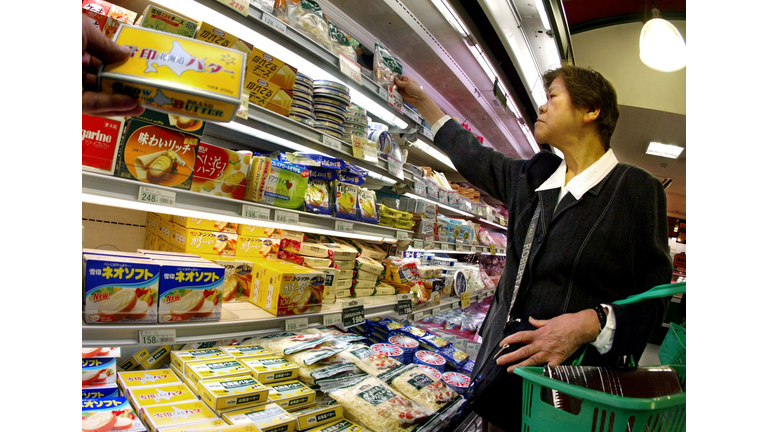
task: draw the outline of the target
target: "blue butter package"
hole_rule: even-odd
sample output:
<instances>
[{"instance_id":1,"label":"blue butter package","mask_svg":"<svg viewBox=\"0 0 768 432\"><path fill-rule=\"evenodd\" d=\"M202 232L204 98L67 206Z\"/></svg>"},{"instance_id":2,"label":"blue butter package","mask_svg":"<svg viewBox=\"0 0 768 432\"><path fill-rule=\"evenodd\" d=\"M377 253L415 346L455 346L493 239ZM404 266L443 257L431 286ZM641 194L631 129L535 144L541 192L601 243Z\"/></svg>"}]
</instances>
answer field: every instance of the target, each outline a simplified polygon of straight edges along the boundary
<instances>
[{"instance_id":1,"label":"blue butter package","mask_svg":"<svg viewBox=\"0 0 768 432\"><path fill-rule=\"evenodd\" d=\"M160 266L151 260L116 256L84 254L83 258L84 298L84 318L87 323L154 323L158 322L157 307L159 284L159 272Z\"/></svg>"},{"instance_id":2,"label":"blue butter package","mask_svg":"<svg viewBox=\"0 0 768 432\"><path fill-rule=\"evenodd\" d=\"M125 432L146 432L144 425L125 397L113 397L109 398L104 398L82 399L82 431L100 431L119 430Z\"/></svg>"},{"instance_id":3,"label":"blue butter package","mask_svg":"<svg viewBox=\"0 0 768 432\"><path fill-rule=\"evenodd\" d=\"M158 322L207 321L218 321L221 316L225 267L213 263L157 261L160 265L160 274L158 308Z\"/></svg>"},{"instance_id":4,"label":"blue butter package","mask_svg":"<svg viewBox=\"0 0 768 432\"><path fill-rule=\"evenodd\" d=\"M116 383L117 364L115 358L82 358L82 387L89 386Z\"/></svg>"},{"instance_id":5,"label":"blue butter package","mask_svg":"<svg viewBox=\"0 0 768 432\"><path fill-rule=\"evenodd\" d=\"M117 397L119 396L118 384L116 382L112 383L93 385L84 385L82 388L82 399L108 398Z\"/></svg>"}]
</instances>

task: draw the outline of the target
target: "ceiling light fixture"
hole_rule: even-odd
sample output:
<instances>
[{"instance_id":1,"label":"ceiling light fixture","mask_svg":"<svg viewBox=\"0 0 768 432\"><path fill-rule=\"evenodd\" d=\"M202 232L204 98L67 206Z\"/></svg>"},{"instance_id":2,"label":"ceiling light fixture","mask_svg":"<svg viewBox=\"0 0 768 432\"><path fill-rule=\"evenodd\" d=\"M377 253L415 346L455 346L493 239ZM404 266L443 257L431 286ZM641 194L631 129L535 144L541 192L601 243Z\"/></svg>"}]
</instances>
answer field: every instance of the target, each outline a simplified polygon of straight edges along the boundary
<instances>
[{"instance_id":1,"label":"ceiling light fixture","mask_svg":"<svg viewBox=\"0 0 768 432\"><path fill-rule=\"evenodd\" d=\"M451 26L463 38L468 38L470 34L468 30L461 21L450 6L446 4L445 0L431 0L432 2L446 19Z\"/></svg>"},{"instance_id":2,"label":"ceiling light fixture","mask_svg":"<svg viewBox=\"0 0 768 432\"><path fill-rule=\"evenodd\" d=\"M646 154L664 157L673 159L677 159L684 149L683 147L655 142L650 142L650 143L647 149Z\"/></svg>"},{"instance_id":3,"label":"ceiling light fixture","mask_svg":"<svg viewBox=\"0 0 768 432\"><path fill-rule=\"evenodd\" d=\"M539 14L539 17L542 23L542 25L547 31L551 31L551 26L548 18L546 9L544 7L543 0L534 0L535 6Z\"/></svg>"},{"instance_id":4,"label":"ceiling light fixture","mask_svg":"<svg viewBox=\"0 0 768 432\"><path fill-rule=\"evenodd\" d=\"M429 145L423 141L417 138L415 141L410 142L410 144L425 153L441 162L449 167L455 171L457 171L455 167L449 157L433 147Z\"/></svg>"},{"instance_id":5,"label":"ceiling light fixture","mask_svg":"<svg viewBox=\"0 0 768 432\"><path fill-rule=\"evenodd\" d=\"M654 0L651 19L645 23L641 31L639 44L641 61L649 67L660 72L672 72L680 70L686 66L685 48L686 46L685 41L680 33L675 26L668 21L661 18L661 14Z\"/></svg>"}]
</instances>

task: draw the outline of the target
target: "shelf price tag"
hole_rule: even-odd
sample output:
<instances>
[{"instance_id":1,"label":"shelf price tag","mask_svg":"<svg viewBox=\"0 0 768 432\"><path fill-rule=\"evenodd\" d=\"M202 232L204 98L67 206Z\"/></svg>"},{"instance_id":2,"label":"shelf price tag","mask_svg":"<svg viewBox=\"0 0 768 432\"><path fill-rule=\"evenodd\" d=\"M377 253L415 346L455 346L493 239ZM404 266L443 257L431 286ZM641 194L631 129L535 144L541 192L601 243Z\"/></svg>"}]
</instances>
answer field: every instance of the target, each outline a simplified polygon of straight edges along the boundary
<instances>
[{"instance_id":1,"label":"shelf price tag","mask_svg":"<svg viewBox=\"0 0 768 432\"><path fill-rule=\"evenodd\" d=\"M424 249L427 250L434 250L435 248L434 236L426 236L424 242Z\"/></svg>"},{"instance_id":2,"label":"shelf price tag","mask_svg":"<svg viewBox=\"0 0 768 432\"><path fill-rule=\"evenodd\" d=\"M445 243L441 243L440 248L442 250L450 250L452 249L450 245L451 244Z\"/></svg>"},{"instance_id":3,"label":"shelf price tag","mask_svg":"<svg viewBox=\"0 0 768 432\"><path fill-rule=\"evenodd\" d=\"M323 315L323 326L328 326L341 324L342 322L342 314L340 313L333 313L335 314L331 314Z\"/></svg>"},{"instance_id":4,"label":"shelf price tag","mask_svg":"<svg viewBox=\"0 0 768 432\"><path fill-rule=\"evenodd\" d=\"M339 221L335 221L335 230L337 231L344 232L348 233L353 232L354 224L350 222Z\"/></svg>"},{"instance_id":5,"label":"shelf price tag","mask_svg":"<svg viewBox=\"0 0 768 432\"><path fill-rule=\"evenodd\" d=\"M275 222L297 225L299 222L299 218L298 214L294 213L276 210L275 213Z\"/></svg>"},{"instance_id":6,"label":"shelf price tag","mask_svg":"<svg viewBox=\"0 0 768 432\"><path fill-rule=\"evenodd\" d=\"M264 208L243 204L242 206L241 215L246 218L248 218L267 221L271 221L270 214L270 209Z\"/></svg>"},{"instance_id":7,"label":"shelf price tag","mask_svg":"<svg viewBox=\"0 0 768 432\"><path fill-rule=\"evenodd\" d=\"M139 188L138 201L153 204L158 204L173 207L175 204L176 193L174 192L152 187L140 186Z\"/></svg>"},{"instance_id":8,"label":"shelf price tag","mask_svg":"<svg viewBox=\"0 0 768 432\"><path fill-rule=\"evenodd\" d=\"M176 333L175 329L167 329L165 330L143 330L139 331L139 343L142 345L155 345L176 344Z\"/></svg>"},{"instance_id":9,"label":"shelf price tag","mask_svg":"<svg viewBox=\"0 0 768 432\"><path fill-rule=\"evenodd\" d=\"M342 54L339 54L339 63L340 71L351 78L360 85L363 85L362 79L361 68L359 64Z\"/></svg>"},{"instance_id":10,"label":"shelf price tag","mask_svg":"<svg viewBox=\"0 0 768 432\"><path fill-rule=\"evenodd\" d=\"M420 320L424 317L425 313L424 311L418 311L420 312L415 312L413 315L413 320L411 321L415 322Z\"/></svg>"},{"instance_id":11,"label":"shelf price tag","mask_svg":"<svg viewBox=\"0 0 768 432\"><path fill-rule=\"evenodd\" d=\"M397 315L408 315L412 313L412 302L410 294L397 294Z\"/></svg>"},{"instance_id":12,"label":"shelf price tag","mask_svg":"<svg viewBox=\"0 0 768 432\"><path fill-rule=\"evenodd\" d=\"M353 135L351 136L352 142L353 157L362 160L376 164L378 161L378 149L376 143L373 142L363 137Z\"/></svg>"},{"instance_id":13,"label":"shelf price tag","mask_svg":"<svg viewBox=\"0 0 768 432\"><path fill-rule=\"evenodd\" d=\"M274 16L263 11L262 18L262 22L271 27L279 33L286 34L287 29L287 25L282 21Z\"/></svg>"},{"instance_id":14,"label":"shelf price tag","mask_svg":"<svg viewBox=\"0 0 768 432\"><path fill-rule=\"evenodd\" d=\"M460 302L455 302L451 304L451 309L455 309L460 307Z\"/></svg>"},{"instance_id":15,"label":"shelf price tag","mask_svg":"<svg viewBox=\"0 0 768 432\"><path fill-rule=\"evenodd\" d=\"M397 177L402 180L404 179L403 170L403 163L398 161L392 160L391 159L387 161L387 167L389 174Z\"/></svg>"},{"instance_id":16,"label":"shelf price tag","mask_svg":"<svg viewBox=\"0 0 768 432\"><path fill-rule=\"evenodd\" d=\"M247 17L248 16L249 4L249 0L217 0L221 3L227 6L241 14Z\"/></svg>"},{"instance_id":17,"label":"shelf price tag","mask_svg":"<svg viewBox=\"0 0 768 432\"><path fill-rule=\"evenodd\" d=\"M471 252L474 253L478 252L478 250L476 246L471 246L470 249Z\"/></svg>"},{"instance_id":18,"label":"shelf price tag","mask_svg":"<svg viewBox=\"0 0 768 432\"><path fill-rule=\"evenodd\" d=\"M322 135L322 144L325 146L333 149L340 152L342 151L342 145L340 141L333 138L327 135L323 134Z\"/></svg>"},{"instance_id":19,"label":"shelf price tag","mask_svg":"<svg viewBox=\"0 0 768 432\"><path fill-rule=\"evenodd\" d=\"M308 328L308 317L299 317L301 318L285 319L285 331L287 332L299 330Z\"/></svg>"},{"instance_id":20,"label":"shelf price tag","mask_svg":"<svg viewBox=\"0 0 768 432\"><path fill-rule=\"evenodd\" d=\"M491 255L495 255L496 253L496 246L493 244L491 244L490 247L490 253Z\"/></svg>"},{"instance_id":21,"label":"shelf price tag","mask_svg":"<svg viewBox=\"0 0 768 432\"><path fill-rule=\"evenodd\" d=\"M388 90L383 88L384 87L377 86L378 88L378 93L383 99L388 100Z\"/></svg>"},{"instance_id":22,"label":"shelf price tag","mask_svg":"<svg viewBox=\"0 0 768 432\"><path fill-rule=\"evenodd\" d=\"M352 326L359 325L365 322L363 301L356 299L352 300L342 301L342 326L346 328Z\"/></svg>"},{"instance_id":23,"label":"shelf price tag","mask_svg":"<svg viewBox=\"0 0 768 432\"><path fill-rule=\"evenodd\" d=\"M469 292L465 291L466 292L461 293L460 297L461 309L469 307L470 303L470 296Z\"/></svg>"},{"instance_id":24,"label":"shelf price tag","mask_svg":"<svg viewBox=\"0 0 768 432\"><path fill-rule=\"evenodd\" d=\"M464 247L463 242L462 240L457 239L455 245L455 250L458 251L464 251Z\"/></svg>"},{"instance_id":25,"label":"shelf price tag","mask_svg":"<svg viewBox=\"0 0 768 432\"><path fill-rule=\"evenodd\" d=\"M413 240L413 244L412 245L414 249L424 249L424 242L420 240Z\"/></svg>"},{"instance_id":26,"label":"shelf price tag","mask_svg":"<svg viewBox=\"0 0 768 432\"><path fill-rule=\"evenodd\" d=\"M407 232L403 231L398 231L397 230L396 235L397 240L410 240L411 238L409 234Z\"/></svg>"},{"instance_id":27,"label":"shelf price tag","mask_svg":"<svg viewBox=\"0 0 768 432\"><path fill-rule=\"evenodd\" d=\"M394 85L389 85L388 90L388 95L387 99L389 105L396 109L398 112L403 113L403 107L404 109L403 101L402 97L398 91L396 90Z\"/></svg>"},{"instance_id":28,"label":"shelf price tag","mask_svg":"<svg viewBox=\"0 0 768 432\"><path fill-rule=\"evenodd\" d=\"M248 119L248 108L250 101L250 92L242 92L240 105L237 110L236 115L238 118L242 118L246 120Z\"/></svg>"},{"instance_id":29,"label":"shelf price tag","mask_svg":"<svg viewBox=\"0 0 768 432\"><path fill-rule=\"evenodd\" d=\"M421 121L418 115L409 109L405 108L404 110L403 108L403 113L412 120L418 125L421 125Z\"/></svg>"},{"instance_id":30,"label":"shelf price tag","mask_svg":"<svg viewBox=\"0 0 768 432\"><path fill-rule=\"evenodd\" d=\"M433 136L431 131L429 128L423 127L422 126L421 132L422 130L422 134L430 140L433 140Z\"/></svg>"}]
</instances>

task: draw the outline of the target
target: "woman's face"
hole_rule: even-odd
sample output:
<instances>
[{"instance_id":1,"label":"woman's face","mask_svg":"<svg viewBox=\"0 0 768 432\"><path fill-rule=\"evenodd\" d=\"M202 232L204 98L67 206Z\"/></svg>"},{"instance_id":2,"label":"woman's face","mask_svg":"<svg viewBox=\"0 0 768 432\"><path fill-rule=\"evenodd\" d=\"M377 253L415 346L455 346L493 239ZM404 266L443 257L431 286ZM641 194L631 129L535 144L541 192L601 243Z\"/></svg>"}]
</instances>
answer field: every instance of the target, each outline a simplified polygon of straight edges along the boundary
<instances>
[{"instance_id":1,"label":"woman's face","mask_svg":"<svg viewBox=\"0 0 768 432\"><path fill-rule=\"evenodd\" d=\"M535 125L534 135L538 143L545 143L554 146L565 144L569 138L577 137L584 123L583 116L586 111L574 108L568 91L562 78L558 76L552 82L547 92L547 103L539 108L539 115Z\"/></svg>"}]
</instances>

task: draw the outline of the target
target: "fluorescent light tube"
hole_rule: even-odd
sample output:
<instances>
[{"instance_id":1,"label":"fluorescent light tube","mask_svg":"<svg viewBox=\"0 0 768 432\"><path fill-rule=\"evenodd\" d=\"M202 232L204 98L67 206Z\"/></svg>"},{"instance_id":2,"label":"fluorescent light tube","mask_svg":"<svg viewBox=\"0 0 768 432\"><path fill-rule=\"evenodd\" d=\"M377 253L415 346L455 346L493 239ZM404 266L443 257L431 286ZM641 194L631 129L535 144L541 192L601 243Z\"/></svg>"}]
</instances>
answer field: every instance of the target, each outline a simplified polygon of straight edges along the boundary
<instances>
[{"instance_id":1,"label":"fluorescent light tube","mask_svg":"<svg viewBox=\"0 0 768 432\"><path fill-rule=\"evenodd\" d=\"M455 171L457 171L450 158L438 150L417 138L415 142L411 142L415 147L453 169Z\"/></svg>"},{"instance_id":2,"label":"fluorescent light tube","mask_svg":"<svg viewBox=\"0 0 768 432\"><path fill-rule=\"evenodd\" d=\"M462 38L467 38L469 35L469 31L460 20L455 12L452 7L445 3L444 0L432 0L432 2L448 22L454 29Z\"/></svg>"},{"instance_id":3,"label":"fluorescent light tube","mask_svg":"<svg viewBox=\"0 0 768 432\"><path fill-rule=\"evenodd\" d=\"M539 14L540 19L544 28L547 30L551 30L551 26L542 0L534 0L534 3Z\"/></svg>"},{"instance_id":4,"label":"fluorescent light tube","mask_svg":"<svg viewBox=\"0 0 768 432\"><path fill-rule=\"evenodd\" d=\"M318 154L327 157L333 157L329 155L294 142L253 128L233 121L228 123L220 123L221 126L235 130L251 136L289 148L299 152Z\"/></svg>"},{"instance_id":5,"label":"fluorescent light tube","mask_svg":"<svg viewBox=\"0 0 768 432\"><path fill-rule=\"evenodd\" d=\"M404 196L428 202L436 205L440 208L446 208L455 213L465 216L470 217L474 217L474 215L470 213L466 212L436 201L408 192L404 194Z\"/></svg>"},{"instance_id":6,"label":"fluorescent light tube","mask_svg":"<svg viewBox=\"0 0 768 432\"><path fill-rule=\"evenodd\" d=\"M684 149L683 147L666 144L655 142L651 142L648 147L646 154L659 156L673 159L677 159Z\"/></svg>"}]
</instances>

